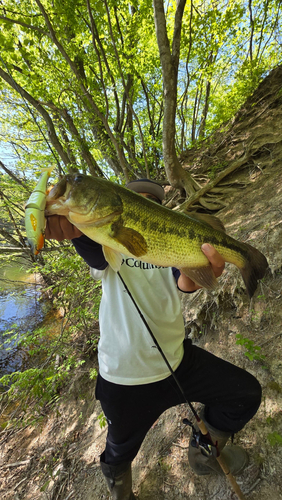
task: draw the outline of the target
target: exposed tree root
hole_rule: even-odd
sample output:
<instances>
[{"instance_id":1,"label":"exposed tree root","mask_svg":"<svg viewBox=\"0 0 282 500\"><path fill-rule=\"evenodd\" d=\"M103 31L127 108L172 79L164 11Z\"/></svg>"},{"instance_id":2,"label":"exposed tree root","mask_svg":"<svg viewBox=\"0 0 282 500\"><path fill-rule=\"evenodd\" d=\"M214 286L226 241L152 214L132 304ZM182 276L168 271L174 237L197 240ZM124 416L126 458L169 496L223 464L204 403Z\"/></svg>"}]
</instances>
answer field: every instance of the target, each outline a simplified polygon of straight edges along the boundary
<instances>
[{"instance_id":1,"label":"exposed tree root","mask_svg":"<svg viewBox=\"0 0 282 500\"><path fill-rule=\"evenodd\" d=\"M185 187L188 198L177 207L178 210L184 211L203 208L210 211L217 211L226 206L225 200L229 198L238 188L243 189L250 181L245 174L243 181L238 179L238 170L249 169L247 174L258 170L263 171L265 167L282 162L282 140L281 136L282 120L282 65L272 71L261 83L255 92L245 103L232 120L222 126L220 130L204 141L199 149L192 148L185 153L181 159L184 170L189 170L198 184L193 186L196 190L193 194Z\"/></svg>"}]
</instances>

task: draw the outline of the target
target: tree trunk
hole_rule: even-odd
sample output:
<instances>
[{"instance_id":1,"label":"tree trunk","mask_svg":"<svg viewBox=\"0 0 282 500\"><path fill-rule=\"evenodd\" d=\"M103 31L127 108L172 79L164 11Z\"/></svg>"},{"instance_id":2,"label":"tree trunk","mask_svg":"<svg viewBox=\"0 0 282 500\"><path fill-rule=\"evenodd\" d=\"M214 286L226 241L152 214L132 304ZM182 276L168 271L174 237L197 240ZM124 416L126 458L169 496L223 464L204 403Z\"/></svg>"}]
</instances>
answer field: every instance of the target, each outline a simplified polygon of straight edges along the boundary
<instances>
[{"instance_id":1,"label":"tree trunk","mask_svg":"<svg viewBox=\"0 0 282 500\"><path fill-rule=\"evenodd\" d=\"M180 47L182 19L186 0L178 0L176 7L174 30L172 45L172 49L170 49L170 44L167 33L163 0L153 0L154 12L154 16L157 40L162 68L164 90L164 108L163 131L163 154L166 173L169 181L171 185L177 188L184 188L189 195L192 195L198 187L189 173L182 168L177 156L175 146L175 134L176 130L175 125L177 98L177 83Z\"/></svg>"}]
</instances>

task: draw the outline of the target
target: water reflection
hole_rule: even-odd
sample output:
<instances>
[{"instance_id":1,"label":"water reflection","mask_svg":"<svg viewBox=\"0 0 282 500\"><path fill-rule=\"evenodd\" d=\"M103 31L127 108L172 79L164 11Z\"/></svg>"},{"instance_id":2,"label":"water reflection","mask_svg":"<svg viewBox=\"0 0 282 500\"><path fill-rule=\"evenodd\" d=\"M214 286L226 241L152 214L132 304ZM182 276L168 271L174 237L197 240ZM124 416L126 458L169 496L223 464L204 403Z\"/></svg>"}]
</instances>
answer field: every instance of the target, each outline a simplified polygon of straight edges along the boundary
<instances>
[{"instance_id":1,"label":"water reflection","mask_svg":"<svg viewBox=\"0 0 282 500\"><path fill-rule=\"evenodd\" d=\"M46 312L47 304L39 300L41 296L41 286L35 275L27 275L24 262L13 263L2 265L0 269L0 376L20 369L26 356L25 351L18 347L19 339L28 331L32 331L43 318Z\"/></svg>"}]
</instances>

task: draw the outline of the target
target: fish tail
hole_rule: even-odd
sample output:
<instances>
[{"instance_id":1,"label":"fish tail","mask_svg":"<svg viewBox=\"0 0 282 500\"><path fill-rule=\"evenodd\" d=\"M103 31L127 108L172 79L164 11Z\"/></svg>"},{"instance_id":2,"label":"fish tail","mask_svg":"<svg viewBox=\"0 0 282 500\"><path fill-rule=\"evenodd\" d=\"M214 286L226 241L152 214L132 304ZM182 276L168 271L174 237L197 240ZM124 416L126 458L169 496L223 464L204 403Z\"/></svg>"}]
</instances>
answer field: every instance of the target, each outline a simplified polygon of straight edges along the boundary
<instances>
[{"instance_id":1,"label":"fish tail","mask_svg":"<svg viewBox=\"0 0 282 500\"><path fill-rule=\"evenodd\" d=\"M254 294L258 284L258 280L262 279L264 276L268 267L268 263L266 258L260 251L248 244L244 244L244 248L247 254L244 266L239 268L244 282L246 287L249 298L251 298Z\"/></svg>"},{"instance_id":2,"label":"fish tail","mask_svg":"<svg viewBox=\"0 0 282 500\"><path fill-rule=\"evenodd\" d=\"M52 166L54 167L43 168L42 171L41 175L35 188L34 191L40 191L45 194L47 194L47 183L52 171L56 167Z\"/></svg>"},{"instance_id":3,"label":"fish tail","mask_svg":"<svg viewBox=\"0 0 282 500\"><path fill-rule=\"evenodd\" d=\"M47 168L43 168L42 171L41 175L36 186L34 190L35 192L37 191L47 194L47 183L52 171L54 168L54 166Z\"/></svg>"},{"instance_id":4,"label":"fish tail","mask_svg":"<svg viewBox=\"0 0 282 500\"><path fill-rule=\"evenodd\" d=\"M42 168L41 170L42 174L44 172L47 172L49 176L50 176L55 167L54 165L50 167Z\"/></svg>"}]
</instances>

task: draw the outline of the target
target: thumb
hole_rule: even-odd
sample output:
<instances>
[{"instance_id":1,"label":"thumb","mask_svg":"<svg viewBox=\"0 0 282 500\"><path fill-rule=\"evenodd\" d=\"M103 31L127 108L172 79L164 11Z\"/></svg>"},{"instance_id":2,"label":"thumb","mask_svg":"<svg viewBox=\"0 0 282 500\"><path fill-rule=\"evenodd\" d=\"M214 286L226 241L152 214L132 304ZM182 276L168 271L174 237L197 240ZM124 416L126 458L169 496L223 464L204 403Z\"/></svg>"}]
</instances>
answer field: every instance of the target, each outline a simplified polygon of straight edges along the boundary
<instances>
[{"instance_id":1,"label":"thumb","mask_svg":"<svg viewBox=\"0 0 282 500\"><path fill-rule=\"evenodd\" d=\"M212 245L204 243L201 248L203 252L206 256L213 267L223 268L225 263L224 259L221 255Z\"/></svg>"}]
</instances>

